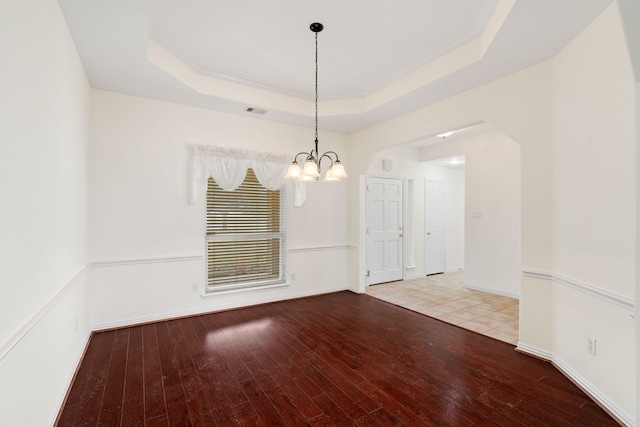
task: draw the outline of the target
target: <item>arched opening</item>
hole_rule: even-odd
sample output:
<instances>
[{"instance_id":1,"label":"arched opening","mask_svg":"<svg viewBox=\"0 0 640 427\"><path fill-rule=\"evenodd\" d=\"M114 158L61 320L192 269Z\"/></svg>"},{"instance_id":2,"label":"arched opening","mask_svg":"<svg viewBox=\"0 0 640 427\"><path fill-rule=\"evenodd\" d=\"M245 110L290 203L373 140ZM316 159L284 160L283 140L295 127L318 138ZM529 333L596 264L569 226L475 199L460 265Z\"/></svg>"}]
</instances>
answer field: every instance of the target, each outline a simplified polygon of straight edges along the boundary
<instances>
[{"instance_id":1,"label":"arched opening","mask_svg":"<svg viewBox=\"0 0 640 427\"><path fill-rule=\"evenodd\" d=\"M444 138L436 136L381 150L375 154L366 172L368 176L401 178L405 181L404 202L403 283L395 287L400 293L394 296L394 285L364 287L366 292L414 310L514 344L518 341L518 320L517 301L520 295L521 247L521 176L520 145L485 122ZM433 214L433 203L429 199L429 188L435 186L443 191L441 214ZM442 233L434 240L430 231L442 226ZM373 261L365 248L365 261L368 271ZM431 229L430 222L442 215L439 226ZM430 292L434 295L420 295L421 291ZM433 250L433 240L440 249ZM438 277L429 275L434 273L444 273ZM434 261L441 254L443 259ZM404 295L405 288L410 296Z\"/></svg>"}]
</instances>

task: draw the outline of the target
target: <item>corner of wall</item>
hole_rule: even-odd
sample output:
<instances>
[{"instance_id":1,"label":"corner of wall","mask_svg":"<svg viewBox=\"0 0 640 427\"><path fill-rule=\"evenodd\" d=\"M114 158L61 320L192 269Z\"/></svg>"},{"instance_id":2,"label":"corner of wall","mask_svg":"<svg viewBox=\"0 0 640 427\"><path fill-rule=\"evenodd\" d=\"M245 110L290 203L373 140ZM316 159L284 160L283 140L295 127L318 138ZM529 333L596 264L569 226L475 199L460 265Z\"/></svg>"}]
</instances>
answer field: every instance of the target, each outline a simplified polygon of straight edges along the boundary
<instances>
[{"instance_id":1,"label":"corner of wall","mask_svg":"<svg viewBox=\"0 0 640 427\"><path fill-rule=\"evenodd\" d=\"M2 415L2 423L6 425L53 425L86 347L91 333L87 308L88 264L14 336L7 345L0 349L0 411ZM38 402L35 410L32 402Z\"/></svg>"}]
</instances>

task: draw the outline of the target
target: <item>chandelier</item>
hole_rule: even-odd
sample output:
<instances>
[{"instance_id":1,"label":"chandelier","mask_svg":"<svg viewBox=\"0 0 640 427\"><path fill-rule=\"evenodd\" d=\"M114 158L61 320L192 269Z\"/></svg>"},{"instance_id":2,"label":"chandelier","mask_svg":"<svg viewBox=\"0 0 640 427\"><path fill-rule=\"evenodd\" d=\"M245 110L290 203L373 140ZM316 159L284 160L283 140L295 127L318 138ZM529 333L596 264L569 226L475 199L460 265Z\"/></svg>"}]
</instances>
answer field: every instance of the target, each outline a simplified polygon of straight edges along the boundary
<instances>
[{"instance_id":1,"label":"chandelier","mask_svg":"<svg viewBox=\"0 0 640 427\"><path fill-rule=\"evenodd\" d=\"M320 155L318 149L318 33L324 29L322 23L314 23L310 25L310 30L315 33L315 148L309 152L301 152L296 154L291 164L285 177L289 179L300 181L317 181L322 173L321 165L325 159L329 162L329 166L325 174L324 181L339 181L348 176L336 153L332 151L328 151ZM299 156L304 156L305 160L302 169L298 163Z\"/></svg>"}]
</instances>

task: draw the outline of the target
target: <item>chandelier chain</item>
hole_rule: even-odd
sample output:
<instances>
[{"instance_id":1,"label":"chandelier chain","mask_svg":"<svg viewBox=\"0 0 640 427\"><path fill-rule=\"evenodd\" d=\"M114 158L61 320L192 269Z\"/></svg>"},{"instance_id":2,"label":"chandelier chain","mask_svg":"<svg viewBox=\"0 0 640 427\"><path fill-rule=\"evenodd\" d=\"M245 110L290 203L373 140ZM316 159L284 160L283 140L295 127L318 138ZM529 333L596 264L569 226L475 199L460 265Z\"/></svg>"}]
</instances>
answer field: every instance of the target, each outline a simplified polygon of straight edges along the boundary
<instances>
[{"instance_id":1,"label":"chandelier chain","mask_svg":"<svg viewBox=\"0 0 640 427\"><path fill-rule=\"evenodd\" d=\"M317 143L318 137L318 31L315 34L315 139Z\"/></svg>"},{"instance_id":2,"label":"chandelier chain","mask_svg":"<svg viewBox=\"0 0 640 427\"><path fill-rule=\"evenodd\" d=\"M333 151L327 151L322 154L319 153L318 142L318 101L319 97L318 84L319 67L318 54L318 33L323 30L323 24L315 22L310 25L310 30L315 33L315 136L315 148L307 152L300 152L294 156L293 161L286 174L286 178L298 181L317 181L322 171L321 166L323 160L329 163L325 176L324 181L339 181L344 178L348 177L340 160L337 153ZM300 156L305 156L304 168L301 168L297 161Z\"/></svg>"}]
</instances>

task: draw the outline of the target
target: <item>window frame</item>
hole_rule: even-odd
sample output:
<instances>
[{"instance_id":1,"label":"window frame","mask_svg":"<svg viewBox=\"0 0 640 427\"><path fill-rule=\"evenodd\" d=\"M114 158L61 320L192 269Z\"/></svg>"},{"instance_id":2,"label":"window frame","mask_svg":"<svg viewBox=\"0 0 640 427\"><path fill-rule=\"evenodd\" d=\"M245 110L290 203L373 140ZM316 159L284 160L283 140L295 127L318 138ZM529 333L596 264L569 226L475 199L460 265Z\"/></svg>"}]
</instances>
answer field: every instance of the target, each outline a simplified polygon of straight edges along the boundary
<instances>
[{"instance_id":1,"label":"window frame","mask_svg":"<svg viewBox=\"0 0 640 427\"><path fill-rule=\"evenodd\" d=\"M218 235L209 233L207 227L209 216L209 187L214 179L210 177L207 181L207 188L205 200L205 294L211 294L228 291L258 289L268 287L280 286L286 283L286 230L285 211L286 191L284 187L277 190L279 193L279 232L271 233L222 234ZM257 240L260 239L275 239L279 240L279 273L277 278L261 280L245 281L237 282L226 284L212 285L209 276L210 271L209 254L209 242L216 241L236 241ZM267 190L256 178L259 185ZM252 168L248 167L247 176L250 169L253 174ZM247 177L243 178L243 185Z\"/></svg>"}]
</instances>

